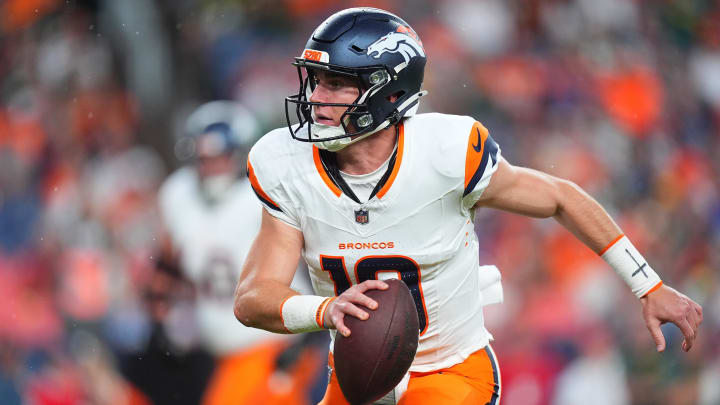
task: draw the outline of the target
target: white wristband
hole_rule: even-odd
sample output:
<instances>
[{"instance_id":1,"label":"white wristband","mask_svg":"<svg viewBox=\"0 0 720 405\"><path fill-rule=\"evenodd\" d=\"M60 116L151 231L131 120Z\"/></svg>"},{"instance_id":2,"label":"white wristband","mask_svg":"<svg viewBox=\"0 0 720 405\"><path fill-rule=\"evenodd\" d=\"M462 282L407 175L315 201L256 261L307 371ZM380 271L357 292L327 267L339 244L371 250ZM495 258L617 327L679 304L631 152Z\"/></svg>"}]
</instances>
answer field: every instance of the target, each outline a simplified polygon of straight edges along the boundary
<instances>
[{"instance_id":1,"label":"white wristband","mask_svg":"<svg viewBox=\"0 0 720 405\"><path fill-rule=\"evenodd\" d=\"M292 333L299 333L323 330L323 321L325 310L334 297L326 297L310 295L293 295L282 302L281 307L281 314L284 325L287 330Z\"/></svg>"},{"instance_id":2,"label":"white wristband","mask_svg":"<svg viewBox=\"0 0 720 405\"><path fill-rule=\"evenodd\" d=\"M659 287L662 283L661 279L649 265L629 240L626 236L622 235L601 252L601 256L628 285L636 296L640 298Z\"/></svg>"}]
</instances>

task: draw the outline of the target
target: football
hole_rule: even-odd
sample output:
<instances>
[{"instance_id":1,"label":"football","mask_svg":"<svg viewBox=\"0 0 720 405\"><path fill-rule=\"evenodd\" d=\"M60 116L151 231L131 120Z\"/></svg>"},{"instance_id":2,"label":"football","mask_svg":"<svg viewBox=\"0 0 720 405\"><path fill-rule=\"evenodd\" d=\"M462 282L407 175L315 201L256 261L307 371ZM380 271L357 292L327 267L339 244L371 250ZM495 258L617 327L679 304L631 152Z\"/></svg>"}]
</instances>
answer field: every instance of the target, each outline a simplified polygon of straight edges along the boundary
<instances>
[{"instance_id":1,"label":"football","mask_svg":"<svg viewBox=\"0 0 720 405\"><path fill-rule=\"evenodd\" d=\"M419 330L418 314L410 291L404 282L395 279L385 280L389 287L385 290L369 290L365 294L379 303L376 310L367 310L369 316L367 320L361 320L351 316L345 316L344 321L352 333L347 338L337 333L334 345L334 355L335 371L341 389L346 399L353 405L367 404L379 399L389 392L400 382L412 363L418 346Z\"/></svg>"}]
</instances>

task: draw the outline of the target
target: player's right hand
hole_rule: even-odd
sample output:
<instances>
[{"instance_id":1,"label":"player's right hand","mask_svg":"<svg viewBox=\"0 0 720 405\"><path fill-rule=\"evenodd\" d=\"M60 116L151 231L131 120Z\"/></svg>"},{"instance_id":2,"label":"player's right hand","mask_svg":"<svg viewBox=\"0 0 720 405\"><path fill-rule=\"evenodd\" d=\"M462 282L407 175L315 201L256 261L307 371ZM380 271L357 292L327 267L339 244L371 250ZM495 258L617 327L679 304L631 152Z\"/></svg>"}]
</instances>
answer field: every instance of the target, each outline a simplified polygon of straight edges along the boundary
<instances>
[{"instance_id":1,"label":"player's right hand","mask_svg":"<svg viewBox=\"0 0 720 405\"><path fill-rule=\"evenodd\" d=\"M325 312L323 322L325 327L331 329L335 329L344 336L348 337L352 331L344 324L344 316L347 314L362 320L366 320L369 316L368 312L358 307L359 304L373 310L377 309L378 303L364 294L367 290L376 289L384 290L389 287L385 282L377 280L367 280L359 284L354 285L349 288L329 304Z\"/></svg>"},{"instance_id":2,"label":"player's right hand","mask_svg":"<svg viewBox=\"0 0 720 405\"><path fill-rule=\"evenodd\" d=\"M667 322L675 324L681 331L684 337L682 348L686 353L692 348L699 327L703 319L702 307L685 295L664 284L656 291L652 292L641 299L644 320L656 344L658 353L664 351L666 343L659 325Z\"/></svg>"}]
</instances>

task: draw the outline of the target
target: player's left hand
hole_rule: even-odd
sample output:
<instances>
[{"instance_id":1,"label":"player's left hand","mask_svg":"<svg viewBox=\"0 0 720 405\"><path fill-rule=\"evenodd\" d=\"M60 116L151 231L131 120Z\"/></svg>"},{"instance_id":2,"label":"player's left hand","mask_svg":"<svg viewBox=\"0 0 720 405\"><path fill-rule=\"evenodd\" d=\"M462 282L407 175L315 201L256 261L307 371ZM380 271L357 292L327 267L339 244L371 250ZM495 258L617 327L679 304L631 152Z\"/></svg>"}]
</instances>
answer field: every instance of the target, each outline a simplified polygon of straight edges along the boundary
<instances>
[{"instance_id":1,"label":"player's left hand","mask_svg":"<svg viewBox=\"0 0 720 405\"><path fill-rule=\"evenodd\" d=\"M664 351L666 343L659 325L669 322L675 324L681 331L684 336L682 348L687 353L692 347L699 327L703 320L702 307L687 296L666 285L662 285L659 289L640 299L643 307L643 315L646 325L656 344L658 353Z\"/></svg>"}]
</instances>

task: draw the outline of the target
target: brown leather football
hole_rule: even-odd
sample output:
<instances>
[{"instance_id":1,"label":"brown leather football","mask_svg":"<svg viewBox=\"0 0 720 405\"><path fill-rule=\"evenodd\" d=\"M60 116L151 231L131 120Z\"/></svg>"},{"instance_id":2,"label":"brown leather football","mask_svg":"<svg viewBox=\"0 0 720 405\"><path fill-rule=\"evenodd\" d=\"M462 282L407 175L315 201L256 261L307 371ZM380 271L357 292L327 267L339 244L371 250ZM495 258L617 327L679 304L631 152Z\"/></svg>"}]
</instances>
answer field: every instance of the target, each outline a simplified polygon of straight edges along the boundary
<instances>
[{"instance_id":1,"label":"brown leather football","mask_svg":"<svg viewBox=\"0 0 720 405\"><path fill-rule=\"evenodd\" d=\"M370 310L363 307L369 314L369 318L363 321L351 316L344 316L344 322L351 331L350 336L346 338L338 333L334 343L334 365L340 387L347 400L354 405L367 404L379 399L389 392L400 382L412 363L418 346L419 330L418 314L410 291L403 281L393 279L385 280L389 287L385 290L370 290L364 293L378 303L377 310Z\"/></svg>"}]
</instances>

